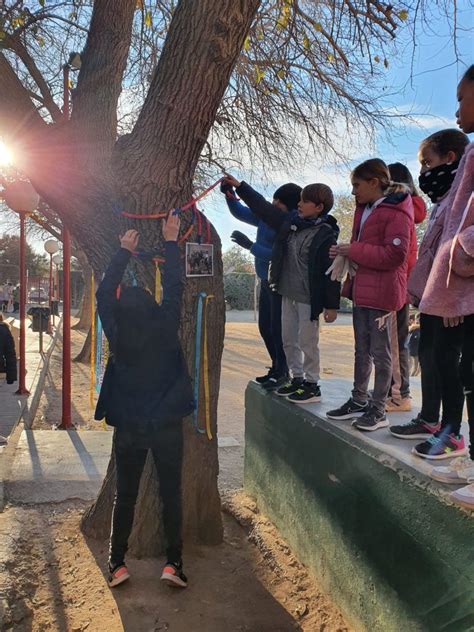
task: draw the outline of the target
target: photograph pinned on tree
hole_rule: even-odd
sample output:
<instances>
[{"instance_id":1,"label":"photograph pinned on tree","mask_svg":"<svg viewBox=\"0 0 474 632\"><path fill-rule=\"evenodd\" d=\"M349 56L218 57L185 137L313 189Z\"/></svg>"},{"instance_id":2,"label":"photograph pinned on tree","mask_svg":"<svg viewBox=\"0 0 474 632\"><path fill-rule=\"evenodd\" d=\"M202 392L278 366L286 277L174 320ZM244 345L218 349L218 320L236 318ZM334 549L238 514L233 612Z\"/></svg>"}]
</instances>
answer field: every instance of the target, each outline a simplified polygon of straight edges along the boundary
<instances>
[{"instance_id":1,"label":"photograph pinned on tree","mask_svg":"<svg viewBox=\"0 0 474 632\"><path fill-rule=\"evenodd\" d=\"M214 248L212 244L207 244L189 243L186 244L186 276L189 277L214 276Z\"/></svg>"}]
</instances>

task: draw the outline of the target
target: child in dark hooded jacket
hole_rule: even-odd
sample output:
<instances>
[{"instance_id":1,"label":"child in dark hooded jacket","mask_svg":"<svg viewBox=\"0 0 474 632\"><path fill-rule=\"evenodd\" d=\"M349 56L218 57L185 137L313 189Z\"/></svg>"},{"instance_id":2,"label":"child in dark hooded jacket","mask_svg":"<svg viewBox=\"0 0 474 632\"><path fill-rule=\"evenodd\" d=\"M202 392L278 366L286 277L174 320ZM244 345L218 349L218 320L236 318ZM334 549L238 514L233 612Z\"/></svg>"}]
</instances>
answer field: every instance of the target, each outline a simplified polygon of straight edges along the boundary
<instances>
[{"instance_id":1,"label":"child in dark hooded jacket","mask_svg":"<svg viewBox=\"0 0 474 632\"><path fill-rule=\"evenodd\" d=\"M183 418L192 412L194 405L191 384L178 335L183 284L183 272L177 240L180 222L178 217L170 214L163 227L165 243L165 260L163 282L163 301L159 306L150 293L139 287L125 287L117 299L117 290L131 256L138 244L138 232L129 229L121 239L121 247L111 262L97 291L98 312L109 344L110 353L95 414L97 420L103 419L116 428L113 445L116 469L117 485L112 520L109 561L109 586L115 586L130 578L125 561L141 476L149 449L152 453L158 474L160 494L163 506L163 524L166 543L167 562L163 570L161 579L175 586L184 587L188 584L182 568L181 515L181 472L183 453Z\"/></svg>"}]
</instances>

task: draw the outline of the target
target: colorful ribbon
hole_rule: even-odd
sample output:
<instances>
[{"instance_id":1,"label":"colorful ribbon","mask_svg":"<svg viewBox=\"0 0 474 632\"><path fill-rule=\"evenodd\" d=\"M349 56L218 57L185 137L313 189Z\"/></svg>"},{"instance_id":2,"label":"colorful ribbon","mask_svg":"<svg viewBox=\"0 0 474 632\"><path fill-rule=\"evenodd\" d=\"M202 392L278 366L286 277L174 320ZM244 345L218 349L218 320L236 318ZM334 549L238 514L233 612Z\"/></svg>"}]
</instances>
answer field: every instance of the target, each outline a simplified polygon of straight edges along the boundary
<instances>
[{"instance_id":1,"label":"colorful ribbon","mask_svg":"<svg viewBox=\"0 0 474 632\"><path fill-rule=\"evenodd\" d=\"M133 219L157 219L166 218L170 211L174 214L178 214L192 207L206 196L225 179L222 177L205 189L202 193L195 197L194 196L184 205L171 209L167 212L144 214L135 214L114 209L119 213L125 217Z\"/></svg>"},{"instance_id":2,"label":"colorful ribbon","mask_svg":"<svg viewBox=\"0 0 474 632\"><path fill-rule=\"evenodd\" d=\"M94 284L94 274L92 271L91 276L91 294L92 292L91 301L91 340L90 363L90 389L89 396L90 406L93 410L94 406L94 395L95 373L95 320L96 316L95 313Z\"/></svg>"},{"instance_id":3,"label":"colorful ribbon","mask_svg":"<svg viewBox=\"0 0 474 632\"><path fill-rule=\"evenodd\" d=\"M200 292L198 296L196 326L195 357L194 386L194 397L196 405L193 420L196 431L202 434L207 434L209 441L213 438L211 429L210 406L209 364L208 359L207 336L207 307L208 301L212 299L213 295L207 295L206 292ZM199 428L199 395L201 379L201 342L204 337L203 362L203 371L205 418L205 429Z\"/></svg>"},{"instance_id":4,"label":"colorful ribbon","mask_svg":"<svg viewBox=\"0 0 474 632\"><path fill-rule=\"evenodd\" d=\"M161 274L158 261L156 259L155 262L155 300L159 305L161 302Z\"/></svg>"}]
</instances>

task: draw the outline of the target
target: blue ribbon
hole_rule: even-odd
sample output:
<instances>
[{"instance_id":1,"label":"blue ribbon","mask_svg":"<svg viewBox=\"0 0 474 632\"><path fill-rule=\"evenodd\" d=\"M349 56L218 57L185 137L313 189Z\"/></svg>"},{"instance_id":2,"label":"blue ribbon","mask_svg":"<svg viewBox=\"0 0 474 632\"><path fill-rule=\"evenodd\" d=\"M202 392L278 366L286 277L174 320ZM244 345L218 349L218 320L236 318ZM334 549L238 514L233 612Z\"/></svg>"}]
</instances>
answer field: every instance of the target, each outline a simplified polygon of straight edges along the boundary
<instances>
[{"instance_id":1,"label":"blue ribbon","mask_svg":"<svg viewBox=\"0 0 474 632\"><path fill-rule=\"evenodd\" d=\"M199 414L199 400L200 378L201 356L202 327L203 317L203 308L204 300L207 296L206 292L200 292L198 296L197 310L196 327L195 354L194 388L195 410L194 409L193 421L196 431L202 434L205 434L205 429L201 429L198 424Z\"/></svg>"}]
</instances>

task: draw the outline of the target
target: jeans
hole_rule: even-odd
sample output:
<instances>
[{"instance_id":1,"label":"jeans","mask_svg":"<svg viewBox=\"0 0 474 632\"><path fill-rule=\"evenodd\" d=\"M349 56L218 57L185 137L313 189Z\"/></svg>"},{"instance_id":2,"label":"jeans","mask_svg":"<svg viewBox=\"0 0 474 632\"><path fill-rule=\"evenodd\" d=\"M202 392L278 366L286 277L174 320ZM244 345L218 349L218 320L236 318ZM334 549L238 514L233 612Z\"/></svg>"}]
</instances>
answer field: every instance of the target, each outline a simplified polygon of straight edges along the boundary
<instances>
[{"instance_id":1,"label":"jeans","mask_svg":"<svg viewBox=\"0 0 474 632\"><path fill-rule=\"evenodd\" d=\"M272 365L272 369L276 375L281 376L288 374L288 369L282 339L282 297L277 293L272 291L267 280L262 279L261 282L259 300L259 315L258 324L260 334L264 342L271 359Z\"/></svg>"},{"instance_id":2,"label":"jeans","mask_svg":"<svg viewBox=\"0 0 474 632\"><path fill-rule=\"evenodd\" d=\"M396 399L409 397L410 393L410 366L409 351L407 347L409 324L409 305L407 304L396 312L396 318L392 318L391 335L392 367L392 377L391 396Z\"/></svg>"},{"instance_id":3,"label":"jeans","mask_svg":"<svg viewBox=\"0 0 474 632\"><path fill-rule=\"evenodd\" d=\"M138 437L134 433L117 429L114 441L114 452L116 467L117 486L113 510L109 554L109 562L112 567L123 563L128 547L128 541L132 528L139 485L149 448L152 452L158 476L167 557L168 561L178 563L181 559L182 546L181 535L182 514L181 501L181 472L183 452L183 434L182 419L167 420L169 421L147 437Z\"/></svg>"},{"instance_id":4,"label":"jeans","mask_svg":"<svg viewBox=\"0 0 474 632\"><path fill-rule=\"evenodd\" d=\"M423 399L421 416L426 422L437 423L439 419L439 400L442 404L442 414L441 425L451 433L458 434L461 426L464 401L460 362L464 339L464 323L454 327L444 327L443 318L431 315L421 314L420 321L420 347L419 351L422 374L422 395ZM429 398L425 405L425 395Z\"/></svg>"},{"instance_id":5,"label":"jeans","mask_svg":"<svg viewBox=\"0 0 474 632\"><path fill-rule=\"evenodd\" d=\"M353 306L353 323L355 342L354 388L351 395L355 401L362 403L368 401L368 388L373 364L375 368L375 375L374 388L371 403L379 413L385 413L385 404L391 383L392 375L390 336L391 319L393 315L385 311L363 307ZM376 321L382 317L387 317L383 324Z\"/></svg>"}]
</instances>

